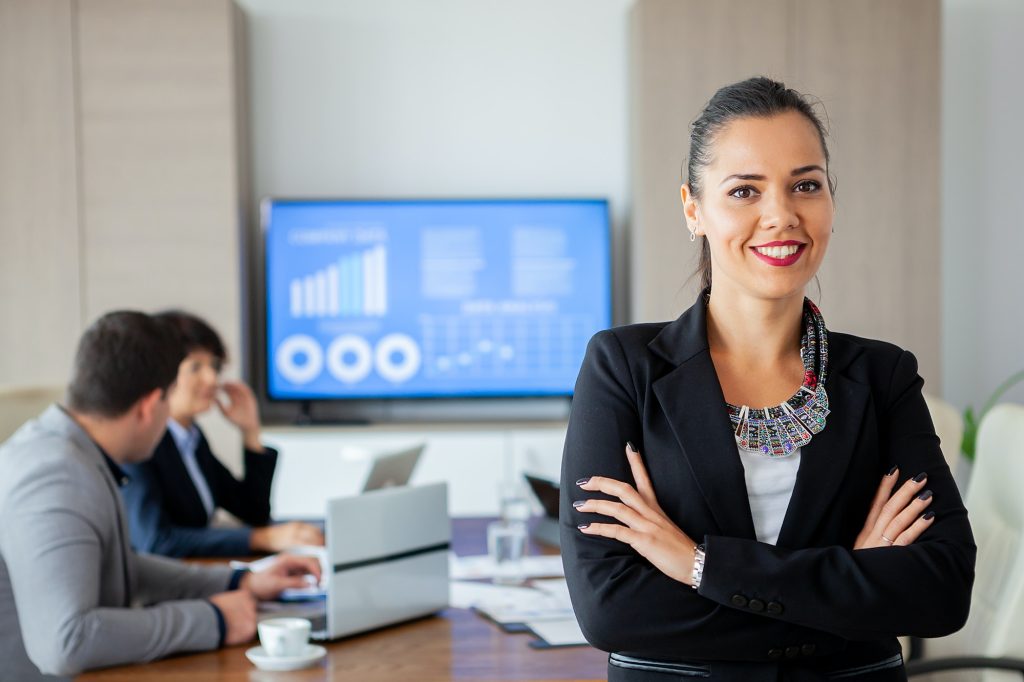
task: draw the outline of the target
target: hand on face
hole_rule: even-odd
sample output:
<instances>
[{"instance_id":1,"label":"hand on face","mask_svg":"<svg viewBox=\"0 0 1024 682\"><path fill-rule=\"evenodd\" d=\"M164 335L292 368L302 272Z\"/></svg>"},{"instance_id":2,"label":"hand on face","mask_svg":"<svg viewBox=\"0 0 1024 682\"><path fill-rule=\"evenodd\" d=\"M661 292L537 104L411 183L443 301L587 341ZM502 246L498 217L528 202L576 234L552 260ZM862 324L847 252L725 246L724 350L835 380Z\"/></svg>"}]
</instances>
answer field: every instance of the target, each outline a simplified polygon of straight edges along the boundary
<instances>
[{"instance_id":1,"label":"hand on face","mask_svg":"<svg viewBox=\"0 0 1024 682\"><path fill-rule=\"evenodd\" d=\"M256 398L252 390L245 383L234 381L225 381L220 387L227 399L226 401L219 397L216 400L218 407L225 418L241 430L247 441L246 445L249 447L249 436L254 432L257 444L260 427L260 422ZM261 449L258 447L250 449Z\"/></svg>"},{"instance_id":2,"label":"hand on face","mask_svg":"<svg viewBox=\"0 0 1024 682\"><path fill-rule=\"evenodd\" d=\"M637 487L609 478L594 476L579 482L579 487L587 491L598 491L619 498L619 502L594 499L573 502L577 511L583 513L579 527L584 534L606 537L628 544L669 577L688 585L692 584L692 573L696 544L668 518L658 503L640 454L627 445L626 454ZM596 513L613 518L623 524L588 522L586 513Z\"/></svg>"}]
</instances>

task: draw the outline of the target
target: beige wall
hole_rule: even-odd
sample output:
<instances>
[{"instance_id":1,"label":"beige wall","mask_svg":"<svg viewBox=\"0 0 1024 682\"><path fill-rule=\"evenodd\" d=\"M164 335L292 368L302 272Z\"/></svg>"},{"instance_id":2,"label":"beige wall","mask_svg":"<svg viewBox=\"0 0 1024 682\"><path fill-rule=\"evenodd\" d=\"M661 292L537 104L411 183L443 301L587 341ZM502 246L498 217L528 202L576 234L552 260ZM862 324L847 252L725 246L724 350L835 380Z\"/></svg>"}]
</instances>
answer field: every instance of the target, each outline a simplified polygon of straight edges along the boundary
<instances>
[{"instance_id":1,"label":"beige wall","mask_svg":"<svg viewBox=\"0 0 1024 682\"><path fill-rule=\"evenodd\" d=\"M0 5L0 150L0 279L0 315L4 353L0 353L0 385L65 384L75 343L84 325L115 308L152 310L174 306L189 309L210 320L224 336L236 375L241 364L240 232L246 188L240 180L240 103L238 99L238 15L230 0L1 0ZM228 452L238 449L237 436L215 419L212 437Z\"/></svg>"},{"instance_id":2,"label":"beige wall","mask_svg":"<svg viewBox=\"0 0 1024 682\"><path fill-rule=\"evenodd\" d=\"M836 232L820 275L822 312L831 329L888 340L914 351L932 393L940 389L939 66L939 0L866 0L854 3L837 0L769 0L757 3L756 13L745 0L638 0L634 8L632 49L633 113L632 317L636 320L673 319L695 299L698 283L686 281L694 268L697 249L688 241L679 204L680 165L688 150L688 125L718 87L759 73L781 79L792 87L820 98L828 114L832 170L838 179Z\"/></svg>"}]
</instances>

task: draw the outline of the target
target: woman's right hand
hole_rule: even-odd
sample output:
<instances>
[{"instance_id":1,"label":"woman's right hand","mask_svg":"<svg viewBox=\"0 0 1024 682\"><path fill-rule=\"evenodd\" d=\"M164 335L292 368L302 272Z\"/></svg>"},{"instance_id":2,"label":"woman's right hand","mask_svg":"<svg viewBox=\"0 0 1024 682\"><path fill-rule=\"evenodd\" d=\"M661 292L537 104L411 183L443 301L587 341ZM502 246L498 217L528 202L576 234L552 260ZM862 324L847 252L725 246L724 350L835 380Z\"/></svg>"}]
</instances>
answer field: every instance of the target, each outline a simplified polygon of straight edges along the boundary
<instances>
[{"instance_id":1,"label":"woman's right hand","mask_svg":"<svg viewBox=\"0 0 1024 682\"><path fill-rule=\"evenodd\" d=\"M309 545L324 546L324 536L318 528L307 523L293 521L264 527L253 528L250 537L250 548L256 551L271 553L280 552L296 546Z\"/></svg>"},{"instance_id":2,"label":"woman's right hand","mask_svg":"<svg viewBox=\"0 0 1024 682\"><path fill-rule=\"evenodd\" d=\"M894 493L894 489L898 478L898 467L893 467L888 474L884 476L874 499L865 523L854 544L854 549L862 549L892 546L903 546L911 544L931 525L934 519L934 512L923 513L933 500L931 490L923 490L927 481L926 474L923 472L908 480Z\"/></svg>"}]
</instances>

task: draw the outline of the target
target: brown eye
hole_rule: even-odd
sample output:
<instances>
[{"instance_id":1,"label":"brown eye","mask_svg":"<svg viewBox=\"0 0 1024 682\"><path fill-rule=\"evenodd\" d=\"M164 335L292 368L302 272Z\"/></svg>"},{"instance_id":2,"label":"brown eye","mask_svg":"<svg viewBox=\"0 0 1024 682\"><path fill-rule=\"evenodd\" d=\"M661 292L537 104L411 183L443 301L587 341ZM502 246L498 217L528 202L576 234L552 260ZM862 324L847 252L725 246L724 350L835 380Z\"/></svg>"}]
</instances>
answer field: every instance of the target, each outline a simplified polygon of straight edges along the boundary
<instances>
[{"instance_id":1,"label":"brown eye","mask_svg":"<svg viewBox=\"0 0 1024 682\"><path fill-rule=\"evenodd\" d=\"M817 181L811 180L804 180L797 184L794 189L798 192L807 193L817 191L822 186Z\"/></svg>"},{"instance_id":2,"label":"brown eye","mask_svg":"<svg viewBox=\"0 0 1024 682\"><path fill-rule=\"evenodd\" d=\"M755 192L754 188L747 186L741 186L743 187L738 187L729 192L729 195L738 199L747 199L752 198Z\"/></svg>"}]
</instances>

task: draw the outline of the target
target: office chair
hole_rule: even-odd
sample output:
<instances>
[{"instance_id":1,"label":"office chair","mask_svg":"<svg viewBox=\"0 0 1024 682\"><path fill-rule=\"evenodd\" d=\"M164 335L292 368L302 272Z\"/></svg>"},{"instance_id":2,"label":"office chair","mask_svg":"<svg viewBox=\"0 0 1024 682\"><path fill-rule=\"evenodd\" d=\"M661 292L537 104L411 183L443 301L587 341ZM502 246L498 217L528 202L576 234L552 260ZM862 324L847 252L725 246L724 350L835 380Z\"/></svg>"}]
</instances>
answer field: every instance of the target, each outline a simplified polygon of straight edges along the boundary
<instances>
[{"instance_id":1,"label":"office chair","mask_svg":"<svg viewBox=\"0 0 1024 682\"><path fill-rule=\"evenodd\" d=\"M1024 405L1002 404L993 408L982 421L978 437L975 462L965 501L978 547L976 576L969 619L962 630L947 637L924 641L924 660L912 660L906 665L908 675L915 676L943 671L970 670L976 671L954 679L989 681L1008 679L1008 673L992 673L991 670L1014 671L1024 680L1024 490L1020 487L1024 479ZM935 679L945 682L954 678L944 675Z\"/></svg>"}]
</instances>

